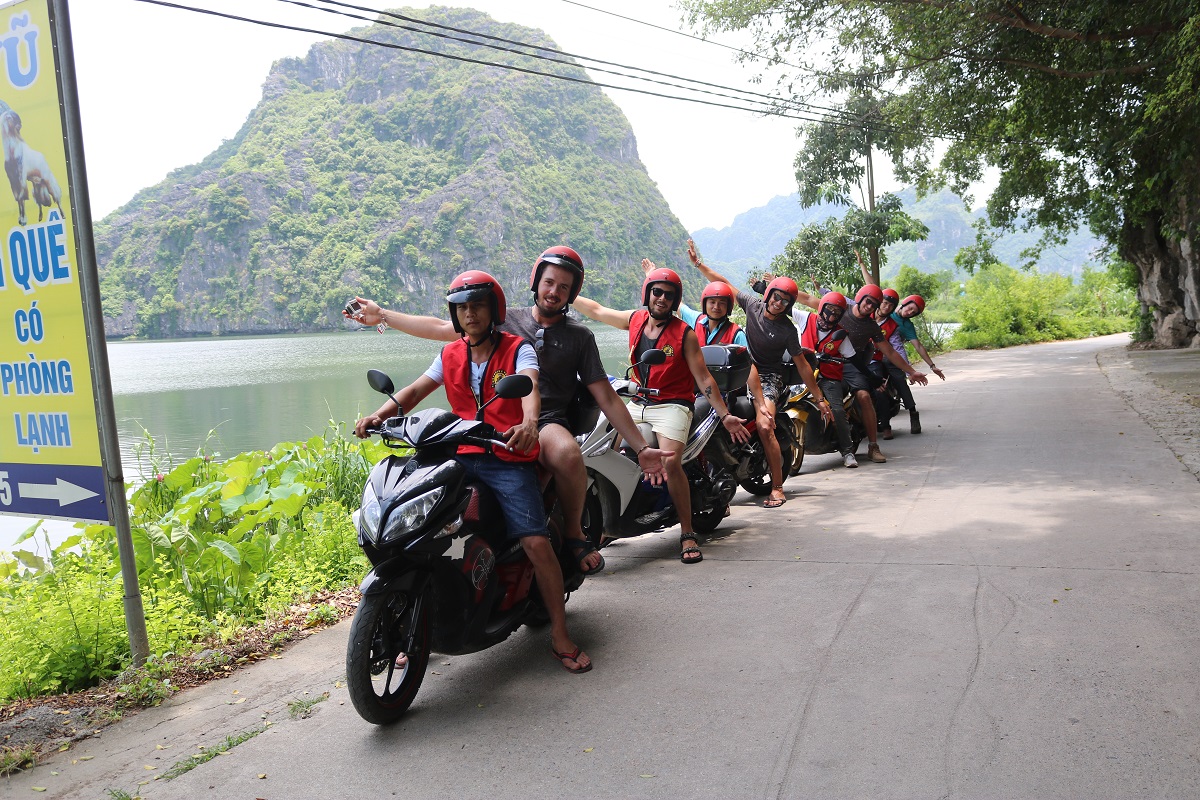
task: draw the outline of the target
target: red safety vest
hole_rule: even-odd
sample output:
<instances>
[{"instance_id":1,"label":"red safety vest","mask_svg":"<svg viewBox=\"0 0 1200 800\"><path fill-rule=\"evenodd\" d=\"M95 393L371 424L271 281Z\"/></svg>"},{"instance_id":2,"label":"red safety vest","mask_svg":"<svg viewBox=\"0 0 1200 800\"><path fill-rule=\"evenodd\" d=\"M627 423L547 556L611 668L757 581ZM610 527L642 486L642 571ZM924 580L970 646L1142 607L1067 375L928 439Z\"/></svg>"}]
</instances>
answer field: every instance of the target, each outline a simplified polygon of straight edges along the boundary
<instances>
[{"instance_id":1,"label":"red safety vest","mask_svg":"<svg viewBox=\"0 0 1200 800\"><path fill-rule=\"evenodd\" d=\"M846 337L846 332L838 327L822 335L816 323L816 317L814 313L805 328L801 340L802 347L816 354L821 377L833 380L841 380L843 376L843 366L845 359L840 353L841 344Z\"/></svg>"},{"instance_id":2,"label":"red safety vest","mask_svg":"<svg viewBox=\"0 0 1200 800\"><path fill-rule=\"evenodd\" d=\"M694 330L701 345L732 345L737 334L742 327L726 319L718 329L716 338L710 341L707 323L708 319L707 315L701 314L698 318Z\"/></svg>"},{"instance_id":3,"label":"red safety vest","mask_svg":"<svg viewBox=\"0 0 1200 800\"><path fill-rule=\"evenodd\" d=\"M477 399L472 391L470 377L469 350L466 338L447 344L441 352L445 391L453 413L465 420L474 420L480 406L495 396L495 386L503 378L516 373L517 352L524 339L512 334L500 332L495 348L488 362L481 384L481 397ZM523 421L524 415L521 398L513 399L499 399L487 406L484 412L484 421L492 425L501 434ZM493 453L502 460L513 462L530 462L537 459L539 449L536 444L529 452L513 452L494 446ZM457 452L461 454L486 452L481 446L459 445Z\"/></svg>"},{"instance_id":4,"label":"red safety vest","mask_svg":"<svg viewBox=\"0 0 1200 800\"><path fill-rule=\"evenodd\" d=\"M885 339L889 339L898 327L898 323L889 315L879 326L883 332ZM883 361L883 355L877 346L872 355L872 361Z\"/></svg>"},{"instance_id":5,"label":"red safety vest","mask_svg":"<svg viewBox=\"0 0 1200 800\"><path fill-rule=\"evenodd\" d=\"M673 401L692 403L695 397L695 382L683 352L683 340L689 329L680 317L672 317L653 345L657 348L663 350L667 358L663 364L650 366L647 388L659 389L659 394L654 400L658 402ZM650 317L648 310L640 310L633 313L630 319L629 333L630 363L635 362L634 353ZM634 370L634 380L640 382L640 378Z\"/></svg>"}]
</instances>

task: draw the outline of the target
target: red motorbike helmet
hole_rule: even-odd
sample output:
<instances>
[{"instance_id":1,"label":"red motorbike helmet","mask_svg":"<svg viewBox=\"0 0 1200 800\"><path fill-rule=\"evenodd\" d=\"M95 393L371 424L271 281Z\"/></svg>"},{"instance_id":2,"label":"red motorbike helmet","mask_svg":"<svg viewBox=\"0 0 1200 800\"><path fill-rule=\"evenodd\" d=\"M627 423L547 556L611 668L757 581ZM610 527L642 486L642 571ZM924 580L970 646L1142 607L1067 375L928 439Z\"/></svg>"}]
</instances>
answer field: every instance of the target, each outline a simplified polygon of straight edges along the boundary
<instances>
[{"instance_id":1,"label":"red motorbike helmet","mask_svg":"<svg viewBox=\"0 0 1200 800\"><path fill-rule=\"evenodd\" d=\"M914 316L920 315L925 309L926 303L922 296L913 294L904 298L899 305L898 308L908 304L913 303L917 308L917 314L913 315Z\"/></svg>"},{"instance_id":2,"label":"red motorbike helmet","mask_svg":"<svg viewBox=\"0 0 1200 800\"><path fill-rule=\"evenodd\" d=\"M470 270L460 274L451 282L446 295L450 318L455 331L460 334L465 333L457 320L456 305L465 302L487 298L489 299L492 313L492 327L504 323L506 315L506 300L502 287L494 277L484 271Z\"/></svg>"},{"instance_id":3,"label":"red motorbike helmet","mask_svg":"<svg viewBox=\"0 0 1200 800\"><path fill-rule=\"evenodd\" d=\"M708 284L701 293L701 309L703 313L708 314L706 303L710 299L727 299L731 311L736 299L736 293L730 285L722 281L715 281Z\"/></svg>"},{"instance_id":4,"label":"red motorbike helmet","mask_svg":"<svg viewBox=\"0 0 1200 800\"><path fill-rule=\"evenodd\" d=\"M799 288L795 281L790 278L784 276L780 276L773 279L768 285L764 294L764 301L769 302L771 298L772 292L777 291L787 296L788 300L784 313L790 315L793 306L799 295Z\"/></svg>"},{"instance_id":5,"label":"red motorbike helmet","mask_svg":"<svg viewBox=\"0 0 1200 800\"><path fill-rule=\"evenodd\" d=\"M881 304L884 294L880 287L874 284L867 284L858 290L855 296L855 304L860 303L865 299L870 298L874 300L877 308Z\"/></svg>"},{"instance_id":6,"label":"red motorbike helmet","mask_svg":"<svg viewBox=\"0 0 1200 800\"><path fill-rule=\"evenodd\" d=\"M642 302L644 306L649 306L651 285L657 283L670 283L675 289L675 295L672 306L672 311L676 311L681 303L683 288L681 279L676 272L668 268L656 268L647 274L643 283Z\"/></svg>"},{"instance_id":7,"label":"red motorbike helmet","mask_svg":"<svg viewBox=\"0 0 1200 800\"><path fill-rule=\"evenodd\" d=\"M531 283L530 290L536 293L543 269L547 264L564 268L571 272L573 276L573 283L567 304L573 303L580 293L584 282L585 271L582 259L578 252L567 246L554 246L544 251L535 262L531 275Z\"/></svg>"},{"instance_id":8,"label":"red motorbike helmet","mask_svg":"<svg viewBox=\"0 0 1200 800\"><path fill-rule=\"evenodd\" d=\"M898 291L894 289L889 288L882 291L883 298L891 301L895 307L898 307L900 298Z\"/></svg>"},{"instance_id":9,"label":"red motorbike helmet","mask_svg":"<svg viewBox=\"0 0 1200 800\"><path fill-rule=\"evenodd\" d=\"M830 291L823 295L820 299L818 306L818 315L826 322L831 325L836 324L848 307L847 301L844 295L835 291ZM831 318L825 314L827 308L836 308L840 310L836 318Z\"/></svg>"}]
</instances>

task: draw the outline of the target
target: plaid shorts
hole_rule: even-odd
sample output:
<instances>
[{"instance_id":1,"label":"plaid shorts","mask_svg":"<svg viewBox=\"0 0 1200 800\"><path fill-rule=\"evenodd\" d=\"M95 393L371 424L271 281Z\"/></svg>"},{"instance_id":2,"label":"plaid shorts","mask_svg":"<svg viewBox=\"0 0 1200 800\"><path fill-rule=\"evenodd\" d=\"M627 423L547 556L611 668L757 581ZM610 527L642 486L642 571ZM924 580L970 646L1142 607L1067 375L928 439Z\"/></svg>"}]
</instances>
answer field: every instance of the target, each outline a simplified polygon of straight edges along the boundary
<instances>
[{"instance_id":1,"label":"plaid shorts","mask_svg":"<svg viewBox=\"0 0 1200 800\"><path fill-rule=\"evenodd\" d=\"M784 394L785 390L782 375L767 373L760 373L760 378L765 399L773 403L777 404L780 397Z\"/></svg>"}]
</instances>

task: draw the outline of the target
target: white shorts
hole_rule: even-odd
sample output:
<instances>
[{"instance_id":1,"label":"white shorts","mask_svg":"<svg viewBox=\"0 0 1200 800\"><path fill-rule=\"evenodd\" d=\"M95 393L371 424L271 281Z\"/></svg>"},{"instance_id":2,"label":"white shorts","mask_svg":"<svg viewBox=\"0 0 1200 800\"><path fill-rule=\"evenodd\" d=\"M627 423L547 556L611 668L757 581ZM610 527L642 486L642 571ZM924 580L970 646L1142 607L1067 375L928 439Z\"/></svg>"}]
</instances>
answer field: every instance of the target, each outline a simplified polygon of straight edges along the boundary
<instances>
[{"instance_id":1,"label":"white shorts","mask_svg":"<svg viewBox=\"0 0 1200 800\"><path fill-rule=\"evenodd\" d=\"M656 436L669 438L682 443L687 442L693 412L690 408L676 403L662 403L654 405L647 405L631 401L626 404L634 423L641 422L649 423Z\"/></svg>"}]
</instances>

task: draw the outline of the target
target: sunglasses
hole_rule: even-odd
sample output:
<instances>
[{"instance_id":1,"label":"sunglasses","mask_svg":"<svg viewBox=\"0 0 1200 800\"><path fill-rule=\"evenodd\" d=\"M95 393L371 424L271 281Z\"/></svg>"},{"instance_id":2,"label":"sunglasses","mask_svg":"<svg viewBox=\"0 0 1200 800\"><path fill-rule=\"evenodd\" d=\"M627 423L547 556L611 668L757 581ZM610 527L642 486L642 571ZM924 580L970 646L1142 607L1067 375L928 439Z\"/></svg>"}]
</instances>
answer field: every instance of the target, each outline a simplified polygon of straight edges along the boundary
<instances>
[{"instance_id":1,"label":"sunglasses","mask_svg":"<svg viewBox=\"0 0 1200 800\"><path fill-rule=\"evenodd\" d=\"M545 348L545 328L539 328L536 332L533 344L536 352L539 353Z\"/></svg>"},{"instance_id":2,"label":"sunglasses","mask_svg":"<svg viewBox=\"0 0 1200 800\"><path fill-rule=\"evenodd\" d=\"M676 296L676 292L672 290L663 289L659 287L652 287L650 290L651 295L656 298L665 298L672 301Z\"/></svg>"},{"instance_id":3,"label":"sunglasses","mask_svg":"<svg viewBox=\"0 0 1200 800\"><path fill-rule=\"evenodd\" d=\"M859 301L859 305L863 305L864 306L869 305L877 308L881 304L875 298L869 297L865 297Z\"/></svg>"}]
</instances>

